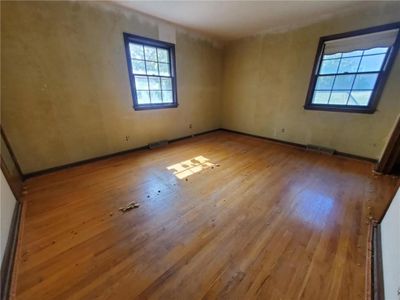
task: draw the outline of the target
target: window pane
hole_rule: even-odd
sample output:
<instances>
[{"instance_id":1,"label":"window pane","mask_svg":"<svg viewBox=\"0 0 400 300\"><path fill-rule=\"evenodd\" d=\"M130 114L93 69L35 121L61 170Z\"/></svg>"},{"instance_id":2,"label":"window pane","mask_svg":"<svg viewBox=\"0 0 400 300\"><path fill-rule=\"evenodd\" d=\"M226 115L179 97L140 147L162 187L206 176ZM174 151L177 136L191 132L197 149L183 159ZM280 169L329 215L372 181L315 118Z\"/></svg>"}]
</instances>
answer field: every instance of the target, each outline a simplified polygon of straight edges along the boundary
<instances>
[{"instance_id":1,"label":"window pane","mask_svg":"<svg viewBox=\"0 0 400 300\"><path fill-rule=\"evenodd\" d=\"M161 41L149 41L127 33L124 33L123 37L128 67L130 71L129 78L133 99L134 109L138 110L143 109L170 107L177 102L177 98L175 89L176 85L174 68L175 64L175 54L171 44Z\"/></svg>"},{"instance_id":2,"label":"window pane","mask_svg":"<svg viewBox=\"0 0 400 300\"><path fill-rule=\"evenodd\" d=\"M349 91L332 91L331 96L329 102L329 104L336 105L345 105L349 96Z\"/></svg>"},{"instance_id":3,"label":"window pane","mask_svg":"<svg viewBox=\"0 0 400 300\"><path fill-rule=\"evenodd\" d=\"M323 59L329 59L340 58L342 54L343 53L337 53L335 54L325 55L324 54Z\"/></svg>"},{"instance_id":4,"label":"window pane","mask_svg":"<svg viewBox=\"0 0 400 300\"><path fill-rule=\"evenodd\" d=\"M364 55L377 54L386 53L388 49L387 47L377 47L379 48L374 48L367 50L365 50Z\"/></svg>"},{"instance_id":5,"label":"window pane","mask_svg":"<svg viewBox=\"0 0 400 300\"><path fill-rule=\"evenodd\" d=\"M354 80L355 76L356 75L337 75L334 84L333 89L342 90L350 90Z\"/></svg>"},{"instance_id":6,"label":"window pane","mask_svg":"<svg viewBox=\"0 0 400 300\"><path fill-rule=\"evenodd\" d=\"M146 76L135 76L135 86L137 90L148 90L148 81Z\"/></svg>"},{"instance_id":7,"label":"window pane","mask_svg":"<svg viewBox=\"0 0 400 300\"><path fill-rule=\"evenodd\" d=\"M149 77L149 80L150 90L159 90L161 89L160 84L160 78L158 77Z\"/></svg>"},{"instance_id":8,"label":"window pane","mask_svg":"<svg viewBox=\"0 0 400 300\"><path fill-rule=\"evenodd\" d=\"M361 62L359 71L362 72L376 71L380 71L383 61L385 57L385 54L381 54L379 55L365 56L363 57Z\"/></svg>"},{"instance_id":9,"label":"window pane","mask_svg":"<svg viewBox=\"0 0 400 300\"><path fill-rule=\"evenodd\" d=\"M142 45L130 43L129 45L131 57L133 59L137 59L144 60L144 56L143 47Z\"/></svg>"},{"instance_id":10,"label":"window pane","mask_svg":"<svg viewBox=\"0 0 400 300\"><path fill-rule=\"evenodd\" d=\"M327 104L329 99L330 94L330 90L329 92L325 92L315 91L314 94L312 102L314 104Z\"/></svg>"},{"instance_id":11,"label":"window pane","mask_svg":"<svg viewBox=\"0 0 400 300\"><path fill-rule=\"evenodd\" d=\"M156 48L154 47L145 46L144 48L145 52L145 58L146 60L157 61L157 55Z\"/></svg>"},{"instance_id":12,"label":"window pane","mask_svg":"<svg viewBox=\"0 0 400 300\"><path fill-rule=\"evenodd\" d=\"M171 103L173 102L172 91L162 91L163 102L166 103Z\"/></svg>"},{"instance_id":13,"label":"window pane","mask_svg":"<svg viewBox=\"0 0 400 300\"><path fill-rule=\"evenodd\" d=\"M162 103L161 91L150 91L151 97L151 102L154 103Z\"/></svg>"},{"instance_id":14,"label":"window pane","mask_svg":"<svg viewBox=\"0 0 400 300\"><path fill-rule=\"evenodd\" d=\"M357 51L346 52L348 53L343 53L342 57L348 57L361 56L363 54L363 50L355 50Z\"/></svg>"},{"instance_id":15,"label":"window pane","mask_svg":"<svg viewBox=\"0 0 400 300\"><path fill-rule=\"evenodd\" d=\"M160 75L163 76L170 76L169 65L170 64L160 63L159 66Z\"/></svg>"},{"instance_id":16,"label":"window pane","mask_svg":"<svg viewBox=\"0 0 400 300\"><path fill-rule=\"evenodd\" d=\"M336 73L338 68L339 62L341 60L337 59L332 59L334 60L323 60L322 63L320 70L320 74L332 74Z\"/></svg>"},{"instance_id":17,"label":"window pane","mask_svg":"<svg viewBox=\"0 0 400 300\"><path fill-rule=\"evenodd\" d=\"M362 89L371 90L374 88L376 80L377 80L378 74L359 74L358 76L357 74L354 84L353 89Z\"/></svg>"},{"instance_id":18,"label":"window pane","mask_svg":"<svg viewBox=\"0 0 400 300\"><path fill-rule=\"evenodd\" d=\"M341 60L338 73L344 73L353 72L357 72L357 71L361 57L351 57L349 58L344 58Z\"/></svg>"},{"instance_id":19,"label":"window pane","mask_svg":"<svg viewBox=\"0 0 400 300\"><path fill-rule=\"evenodd\" d=\"M347 104L352 105L367 106L372 93L372 89L371 91L352 91L349 99L349 103Z\"/></svg>"},{"instance_id":20,"label":"window pane","mask_svg":"<svg viewBox=\"0 0 400 300\"><path fill-rule=\"evenodd\" d=\"M146 74L144 61L138 60L133 59L132 62L132 70L134 74Z\"/></svg>"},{"instance_id":21,"label":"window pane","mask_svg":"<svg viewBox=\"0 0 400 300\"><path fill-rule=\"evenodd\" d=\"M158 57L158 61L161 62L163 62L168 63L169 62L168 51L168 50L160 48L157 48Z\"/></svg>"},{"instance_id":22,"label":"window pane","mask_svg":"<svg viewBox=\"0 0 400 300\"><path fill-rule=\"evenodd\" d=\"M153 62L147 62L146 60L146 64L147 74L150 75L158 75L158 64Z\"/></svg>"},{"instance_id":23,"label":"window pane","mask_svg":"<svg viewBox=\"0 0 400 300\"><path fill-rule=\"evenodd\" d=\"M138 100L137 98L138 105L139 104L149 104L150 102L149 91L137 91L136 93L137 95Z\"/></svg>"},{"instance_id":24,"label":"window pane","mask_svg":"<svg viewBox=\"0 0 400 300\"><path fill-rule=\"evenodd\" d=\"M172 90L171 78L161 78L162 91L163 90Z\"/></svg>"},{"instance_id":25,"label":"window pane","mask_svg":"<svg viewBox=\"0 0 400 300\"><path fill-rule=\"evenodd\" d=\"M318 90L331 90L332 88L333 83L335 76L319 76L317 80L317 81L315 89Z\"/></svg>"}]
</instances>

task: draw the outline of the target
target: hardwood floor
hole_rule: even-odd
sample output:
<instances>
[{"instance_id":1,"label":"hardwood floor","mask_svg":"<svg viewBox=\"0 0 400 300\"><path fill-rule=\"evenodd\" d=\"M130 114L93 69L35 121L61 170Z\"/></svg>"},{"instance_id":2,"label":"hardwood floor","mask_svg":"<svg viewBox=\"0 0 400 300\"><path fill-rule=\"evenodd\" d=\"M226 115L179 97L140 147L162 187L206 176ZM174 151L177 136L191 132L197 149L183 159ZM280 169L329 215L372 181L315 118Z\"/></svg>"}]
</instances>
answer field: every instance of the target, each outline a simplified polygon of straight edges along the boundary
<instances>
[{"instance_id":1,"label":"hardwood floor","mask_svg":"<svg viewBox=\"0 0 400 300\"><path fill-rule=\"evenodd\" d=\"M377 218L394 193L396 181L393 177L373 176L371 163L315 153L246 136L220 131L191 139L185 140L154 150L145 150L30 179L26 184L27 193L24 197L24 218L14 282L14 296L19 299L274 299L364 299L365 266L369 208ZM122 213L118 209L132 201L138 202L141 207Z\"/></svg>"}]
</instances>

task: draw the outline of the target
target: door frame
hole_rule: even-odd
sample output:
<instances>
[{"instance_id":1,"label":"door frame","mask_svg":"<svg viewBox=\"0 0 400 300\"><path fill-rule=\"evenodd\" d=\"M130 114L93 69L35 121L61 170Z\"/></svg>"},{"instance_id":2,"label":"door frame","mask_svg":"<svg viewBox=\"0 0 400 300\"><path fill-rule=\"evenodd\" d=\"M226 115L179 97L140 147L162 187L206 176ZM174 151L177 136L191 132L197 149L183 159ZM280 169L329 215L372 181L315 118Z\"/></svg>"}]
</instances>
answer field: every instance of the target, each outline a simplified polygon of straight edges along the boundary
<instances>
[{"instance_id":1,"label":"door frame","mask_svg":"<svg viewBox=\"0 0 400 300\"><path fill-rule=\"evenodd\" d=\"M396 162L400 156L400 114L397 119L396 124L392 132L383 154L381 158L377 164L375 168L375 172L385 174L389 174L391 173Z\"/></svg>"}]
</instances>

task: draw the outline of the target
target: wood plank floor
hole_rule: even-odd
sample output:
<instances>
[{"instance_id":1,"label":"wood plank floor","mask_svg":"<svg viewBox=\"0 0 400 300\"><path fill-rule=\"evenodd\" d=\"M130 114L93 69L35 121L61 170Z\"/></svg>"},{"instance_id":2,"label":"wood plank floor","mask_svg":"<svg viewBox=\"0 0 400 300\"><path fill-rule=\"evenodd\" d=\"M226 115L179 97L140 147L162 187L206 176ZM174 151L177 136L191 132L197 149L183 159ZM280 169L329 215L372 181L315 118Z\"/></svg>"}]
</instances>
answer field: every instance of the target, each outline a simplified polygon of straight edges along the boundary
<instances>
[{"instance_id":1,"label":"wood plank floor","mask_svg":"<svg viewBox=\"0 0 400 300\"><path fill-rule=\"evenodd\" d=\"M372 175L372 163L315 153L246 136L219 131L198 137L177 142L155 150L145 150L30 179L26 184L28 193L24 198L24 216L15 274L13 296L20 299L363 299L365 288L365 265L369 206L374 216L379 216L393 195L396 183L395 178ZM126 213L117 210L131 201L137 201L141 206Z\"/></svg>"}]
</instances>

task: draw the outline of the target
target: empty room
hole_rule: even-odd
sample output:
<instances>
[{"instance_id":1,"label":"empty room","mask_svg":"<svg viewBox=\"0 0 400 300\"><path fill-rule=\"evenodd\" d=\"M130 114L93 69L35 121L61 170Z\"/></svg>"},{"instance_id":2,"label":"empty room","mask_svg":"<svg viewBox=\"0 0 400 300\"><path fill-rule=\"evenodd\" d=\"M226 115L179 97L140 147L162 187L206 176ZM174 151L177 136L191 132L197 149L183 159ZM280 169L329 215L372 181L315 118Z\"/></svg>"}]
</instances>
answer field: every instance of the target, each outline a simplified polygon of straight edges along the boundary
<instances>
[{"instance_id":1,"label":"empty room","mask_svg":"<svg viewBox=\"0 0 400 300\"><path fill-rule=\"evenodd\" d=\"M400 300L400 75L400 1L1 1L1 300L94 299L335 299Z\"/></svg>"}]
</instances>

